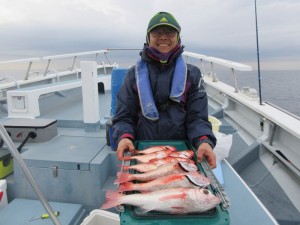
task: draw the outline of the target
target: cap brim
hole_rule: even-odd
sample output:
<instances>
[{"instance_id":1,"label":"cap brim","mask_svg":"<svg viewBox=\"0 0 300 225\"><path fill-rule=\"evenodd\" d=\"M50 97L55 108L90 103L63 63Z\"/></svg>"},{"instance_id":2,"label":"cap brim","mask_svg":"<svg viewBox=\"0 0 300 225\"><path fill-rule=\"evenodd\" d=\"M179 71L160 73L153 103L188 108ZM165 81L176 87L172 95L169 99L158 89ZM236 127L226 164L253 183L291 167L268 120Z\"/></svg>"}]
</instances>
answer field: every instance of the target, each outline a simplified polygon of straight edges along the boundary
<instances>
[{"instance_id":1,"label":"cap brim","mask_svg":"<svg viewBox=\"0 0 300 225\"><path fill-rule=\"evenodd\" d=\"M149 29L148 30L147 32L149 33L150 31L159 26L169 26L173 28L178 32L180 33L180 32L176 26L172 25L169 23L160 23L158 24L157 24L153 26Z\"/></svg>"}]
</instances>

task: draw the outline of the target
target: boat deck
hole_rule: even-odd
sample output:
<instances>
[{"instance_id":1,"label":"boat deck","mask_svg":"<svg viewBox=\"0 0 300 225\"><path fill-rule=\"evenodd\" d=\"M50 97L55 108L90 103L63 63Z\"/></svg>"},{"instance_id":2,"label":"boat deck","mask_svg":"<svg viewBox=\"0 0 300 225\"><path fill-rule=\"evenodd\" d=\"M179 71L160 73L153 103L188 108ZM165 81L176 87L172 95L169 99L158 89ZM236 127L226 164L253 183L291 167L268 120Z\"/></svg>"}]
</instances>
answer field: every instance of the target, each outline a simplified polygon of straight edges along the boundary
<instances>
[{"instance_id":1,"label":"boat deck","mask_svg":"<svg viewBox=\"0 0 300 225\"><path fill-rule=\"evenodd\" d=\"M117 188L113 183L120 164L116 157L115 153L107 144L107 138L106 121L110 116L111 92L99 93L99 109L101 129L93 132L85 130L83 120L81 87L41 97L39 101L41 116L36 119L57 119L58 135L47 142L41 143L28 142L21 151L22 156L46 197L51 201L81 204L88 213L92 210L100 207L104 201L106 190L113 190ZM270 158L269 153L263 149L262 145L229 120L224 114L222 110L209 107L209 114L216 116L222 123L220 132L233 135L233 142L228 159L221 163L225 183L224 187L231 201L231 205L229 209L230 217L230 224L241 224L240 220L245 224L258 224L262 221L266 224L277 224L265 207L274 215L280 224L297 224L300 220L300 214L273 177L263 161L262 157ZM8 197L11 202L14 198L36 199L36 196L17 164L14 164L14 173L6 178L8 182ZM272 198L269 192L281 193L282 202L272 202ZM1 110L2 119L6 116L5 110ZM257 198L253 193L260 197L261 203ZM2 109L6 108L6 104L2 104ZM281 165L275 163L274 168ZM117 212L116 209L111 209L112 212ZM239 199L242 194L244 200ZM16 147L21 143L16 142ZM251 191L247 185L251 185ZM282 210L282 204L286 206ZM255 217L248 215L256 215Z\"/></svg>"},{"instance_id":2,"label":"boat deck","mask_svg":"<svg viewBox=\"0 0 300 225\"><path fill-rule=\"evenodd\" d=\"M80 88L74 89L50 95L40 99L40 107L41 115L38 119L57 119L58 129L58 135L49 141L44 143L27 143L22 150L22 157L35 177L42 190L50 201L56 201L82 204L87 213L94 209L99 208L105 200L105 194L106 190L113 190L117 187L112 183L115 180L119 162L116 157L115 153L107 144L107 139L105 126L105 122L110 114L110 98L110 93L99 94L100 121L102 129L96 132L85 132L83 122L81 92ZM238 217L244 214L243 218L249 218L249 224L255 221L266 221L266 224L274 224L273 220L264 209L263 205L257 204L255 196L247 188L225 160L222 165L224 173L225 188L230 198L232 204L229 210L231 224L238 224ZM14 173L8 177L8 193L9 201L18 198L36 199L36 196L26 179L23 176L22 172L16 163ZM242 204L235 193L237 191L250 200L246 208L241 206ZM222 119L223 125L220 130L229 133L235 130ZM250 209L258 216L254 219L247 216ZM238 140L239 146L247 145L242 140ZM231 184L236 184L240 183L233 188ZM240 208L248 209L242 212ZM114 208L112 212L117 212Z\"/></svg>"}]
</instances>

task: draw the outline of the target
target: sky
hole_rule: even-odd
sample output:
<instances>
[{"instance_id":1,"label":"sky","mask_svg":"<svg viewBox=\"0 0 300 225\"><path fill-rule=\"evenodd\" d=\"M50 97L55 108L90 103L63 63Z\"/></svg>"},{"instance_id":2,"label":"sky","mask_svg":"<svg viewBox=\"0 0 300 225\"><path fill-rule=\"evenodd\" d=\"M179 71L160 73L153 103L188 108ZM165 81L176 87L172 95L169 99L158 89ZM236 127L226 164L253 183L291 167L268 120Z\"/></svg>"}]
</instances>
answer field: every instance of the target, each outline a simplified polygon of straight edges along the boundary
<instances>
[{"instance_id":1,"label":"sky","mask_svg":"<svg viewBox=\"0 0 300 225\"><path fill-rule=\"evenodd\" d=\"M257 68L256 36L254 0L136 0L0 0L0 61L79 52L93 51L108 48L142 48L145 41L146 29L149 21L154 14L160 11L166 11L172 13L178 21L182 28L181 37L185 50L198 53L230 60L251 65L253 69ZM258 25L260 61L262 69L300 69L300 0L257 0ZM139 55L135 53L127 57L122 53L126 60L135 60Z\"/></svg>"}]
</instances>

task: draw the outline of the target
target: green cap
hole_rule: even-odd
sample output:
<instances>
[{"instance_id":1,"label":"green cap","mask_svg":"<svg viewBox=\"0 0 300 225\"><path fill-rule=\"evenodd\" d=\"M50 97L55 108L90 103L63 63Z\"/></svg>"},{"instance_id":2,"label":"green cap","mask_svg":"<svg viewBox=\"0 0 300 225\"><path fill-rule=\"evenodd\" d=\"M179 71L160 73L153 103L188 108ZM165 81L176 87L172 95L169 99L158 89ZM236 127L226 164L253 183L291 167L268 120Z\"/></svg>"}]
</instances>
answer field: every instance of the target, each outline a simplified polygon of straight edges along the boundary
<instances>
[{"instance_id":1,"label":"green cap","mask_svg":"<svg viewBox=\"0 0 300 225\"><path fill-rule=\"evenodd\" d=\"M165 12L160 12L156 14L155 14L150 21L148 25L147 32L148 33L153 29L156 27L164 25L166 26L170 26L172 27L180 33L181 29L180 25L179 24L176 20L172 14Z\"/></svg>"}]
</instances>

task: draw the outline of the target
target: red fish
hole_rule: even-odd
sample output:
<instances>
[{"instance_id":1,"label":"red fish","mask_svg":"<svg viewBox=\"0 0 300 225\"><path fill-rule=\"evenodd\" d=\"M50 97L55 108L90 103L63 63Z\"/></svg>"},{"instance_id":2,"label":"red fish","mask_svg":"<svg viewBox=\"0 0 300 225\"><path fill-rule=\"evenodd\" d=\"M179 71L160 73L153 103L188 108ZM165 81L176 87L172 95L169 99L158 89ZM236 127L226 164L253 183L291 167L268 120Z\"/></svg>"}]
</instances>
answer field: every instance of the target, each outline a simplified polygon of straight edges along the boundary
<instances>
[{"instance_id":1,"label":"red fish","mask_svg":"<svg viewBox=\"0 0 300 225\"><path fill-rule=\"evenodd\" d=\"M143 155L133 156L125 156L124 155L123 160L130 160L134 159L140 162L144 163L148 163L150 160L155 159L159 159L167 157L167 156L174 151L167 149L165 150L163 150L147 154Z\"/></svg>"},{"instance_id":2,"label":"red fish","mask_svg":"<svg viewBox=\"0 0 300 225\"><path fill-rule=\"evenodd\" d=\"M178 174L172 174L144 183L137 183L127 182L120 184L119 188L118 189L119 192L137 190L135 191L145 192L154 191L171 188L177 188L181 187L188 188L196 188L205 187L210 184L210 183L209 179L197 171L193 171L193 172L182 173Z\"/></svg>"},{"instance_id":3,"label":"red fish","mask_svg":"<svg viewBox=\"0 0 300 225\"><path fill-rule=\"evenodd\" d=\"M143 163L134 165L127 166L123 165L122 167L121 165L121 170L126 171L131 169L139 172L146 172L156 169L158 166L154 163Z\"/></svg>"},{"instance_id":4,"label":"red fish","mask_svg":"<svg viewBox=\"0 0 300 225\"><path fill-rule=\"evenodd\" d=\"M187 158L191 159L194 155L194 151L192 150L181 150L183 151L178 151L170 153L169 156L174 157Z\"/></svg>"},{"instance_id":5,"label":"red fish","mask_svg":"<svg viewBox=\"0 0 300 225\"><path fill-rule=\"evenodd\" d=\"M122 165L121 170L127 170L132 169L141 172L147 172L156 169L160 166L166 164L174 162L187 162L192 164L196 164L195 163L193 160L184 158L174 157L165 157L167 158L157 159L153 159L149 161L151 162L146 163L142 163L134 165L128 166L123 166Z\"/></svg>"},{"instance_id":6,"label":"red fish","mask_svg":"<svg viewBox=\"0 0 300 225\"><path fill-rule=\"evenodd\" d=\"M155 146L142 150L135 150L134 154L148 154L153 153L158 151L169 150L176 151L176 147L172 146L164 145L166 146Z\"/></svg>"},{"instance_id":7,"label":"red fish","mask_svg":"<svg viewBox=\"0 0 300 225\"><path fill-rule=\"evenodd\" d=\"M118 205L124 204L131 205L139 207L141 212L148 212L153 210L158 211L175 214L200 213L211 209L215 207L222 201L207 189L200 189L178 188L174 188L172 189L167 189L146 193L125 195L115 192L109 190L106 194L106 202L102 205L101 209L106 209L114 207Z\"/></svg>"},{"instance_id":8,"label":"red fish","mask_svg":"<svg viewBox=\"0 0 300 225\"><path fill-rule=\"evenodd\" d=\"M175 157L171 157L169 156L161 159L157 159L149 160L151 161L148 163L152 163L158 166L166 164L172 162L186 162L195 164L196 163L192 160L187 158Z\"/></svg>"},{"instance_id":9,"label":"red fish","mask_svg":"<svg viewBox=\"0 0 300 225\"><path fill-rule=\"evenodd\" d=\"M173 174L181 173L191 171L196 171L198 170L197 166L193 163L181 162L173 162L175 163L170 163L163 165L162 165L155 169L144 173L140 173L132 174L119 172L117 175L117 179L115 180L115 184L123 183L126 182L134 180L142 182L145 182L153 180L157 178L162 177L166 175Z\"/></svg>"}]
</instances>

